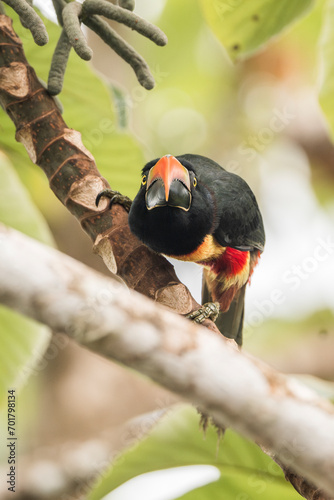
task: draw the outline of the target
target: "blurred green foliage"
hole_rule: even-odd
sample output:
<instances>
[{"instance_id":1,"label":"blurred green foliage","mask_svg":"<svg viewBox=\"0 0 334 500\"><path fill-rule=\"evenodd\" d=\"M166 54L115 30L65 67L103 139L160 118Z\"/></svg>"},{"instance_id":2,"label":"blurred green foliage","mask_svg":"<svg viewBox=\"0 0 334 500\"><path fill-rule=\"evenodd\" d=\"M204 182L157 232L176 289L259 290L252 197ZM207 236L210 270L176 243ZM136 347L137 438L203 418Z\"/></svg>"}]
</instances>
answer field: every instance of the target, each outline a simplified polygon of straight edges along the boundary
<instances>
[{"instance_id":1,"label":"blurred green foliage","mask_svg":"<svg viewBox=\"0 0 334 500\"><path fill-rule=\"evenodd\" d=\"M103 472L103 479L93 492L88 496L88 500L100 500L108 493L135 476L152 471L188 465L211 465L218 468L221 475L219 480L178 497L183 500L198 500L217 499L233 500L240 495L248 499L296 500L300 497L286 481L280 468L254 444L243 438L231 430L227 430L220 443L215 429L210 425L204 437L199 428L199 415L194 409L188 406L182 406L169 411L163 418L156 415L151 416L153 423L157 420L153 429L148 436L124 452L114 463L108 472Z\"/></svg>"},{"instance_id":2,"label":"blurred green foliage","mask_svg":"<svg viewBox=\"0 0 334 500\"><path fill-rule=\"evenodd\" d=\"M209 2L201 0L201 4L206 18L212 29L227 51L232 60L235 60L249 56L257 50L262 48L272 37L284 30L293 22L303 15L315 4L314 0L280 0L278 3L271 0L253 0L250 2L239 0L214 0Z\"/></svg>"},{"instance_id":3,"label":"blurred green foliage","mask_svg":"<svg viewBox=\"0 0 334 500\"><path fill-rule=\"evenodd\" d=\"M1 327L0 334L1 339L0 360L0 411L7 406L7 390L14 389L18 393L27 381L28 377L33 373L36 368L38 362L47 348L51 337L49 329L3 306L0 306L0 323Z\"/></svg>"},{"instance_id":4,"label":"blurred green foliage","mask_svg":"<svg viewBox=\"0 0 334 500\"><path fill-rule=\"evenodd\" d=\"M260 357L266 354L281 352L282 356L287 345L298 344L299 342L307 344L310 339L324 339L329 335L334 333L333 314L328 310L324 309L300 319L290 320L277 319L265 321L255 326L256 328L245 325L244 334L244 345L247 351L256 352ZM270 335L268 335L267 331L270 331Z\"/></svg>"},{"instance_id":5,"label":"blurred green foliage","mask_svg":"<svg viewBox=\"0 0 334 500\"><path fill-rule=\"evenodd\" d=\"M139 52L144 53L146 58L156 77L156 89L141 98L137 98L138 87L130 82L127 89L132 99L131 111L133 128L146 148L148 159L170 153L175 155L189 152L221 157L222 151L230 149L242 131L242 119L240 105L237 99L238 84L240 75L239 68L235 69L225 56L224 52L205 23L200 5L192 0L168 0L157 24L168 36L168 45L160 50L158 54L156 48L133 34L129 35L130 42L137 47ZM229 128L222 132L224 125L229 122Z\"/></svg>"},{"instance_id":6,"label":"blurred green foliage","mask_svg":"<svg viewBox=\"0 0 334 500\"><path fill-rule=\"evenodd\" d=\"M42 242L49 245L54 245L54 240L44 217L34 204L32 200L29 192L21 182L10 160L0 150L0 218L1 222L37 239Z\"/></svg>"},{"instance_id":7,"label":"blurred green foliage","mask_svg":"<svg viewBox=\"0 0 334 500\"><path fill-rule=\"evenodd\" d=\"M1 339L0 360L0 409L4 406L7 400L7 389L12 388L19 389L26 382L27 378L34 368L36 362L48 345L50 334L47 328L0 305L0 335ZM46 244L54 245L53 238L43 217L33 203L27 190L21 183L8 158L0 151L0 221L5 224L41 241Z\"/></svg>"},{"instance_id":8,"label":"blurred green foliage","mask_svg":"<svg viewBox=\"0 0 334 500\"><path fill-rule=\"evenodd\" d=\"M323 20L323 27L320 40L320 53L321 71L320 75L321 79L320 96L320 103L328 122L332 139L334 138L334 46L334 36L333 32L334 20L334 0L328 0L325 6L325 10Z\"/></svg>"}]
</instances>

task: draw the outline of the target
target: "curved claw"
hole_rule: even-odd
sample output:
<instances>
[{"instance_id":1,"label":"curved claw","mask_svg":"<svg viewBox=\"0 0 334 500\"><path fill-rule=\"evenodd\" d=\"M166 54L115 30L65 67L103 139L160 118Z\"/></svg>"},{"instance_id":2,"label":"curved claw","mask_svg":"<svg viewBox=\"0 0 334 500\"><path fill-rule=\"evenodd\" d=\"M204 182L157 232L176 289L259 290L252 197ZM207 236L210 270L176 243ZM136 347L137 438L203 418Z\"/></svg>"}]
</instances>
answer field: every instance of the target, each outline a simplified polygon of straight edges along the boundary
<instances>
[{"instance_id":1,"label":"curved claw","mask_svg":"<svg viewBox=\"0 0 334 500\"><path fill-rule=\"evenodd\" d=\"M132 202L131 199L123 195L117 191L113 191L112 189L105 189L98 193L98 194L95 201L96 206L98 207L100 200L102 197L106 197L110 199L110 202L108 207L110 210L113 204L118 204L122 205L125 209L127 211L129 211L131 207Z\"/></svg>"},{"instance_id":2,"label":"curved claw","mask_svg":"<svg viewBox=\"0 0 334 500\"><path fill-rule=\"evenodd\" d=\"M210 302L203 304L199 309L192 312L185 316L189 319L197 323L202 323L205 319L210 319L215 322L219 314L220 307L218 302Z\"/></svg>"},{"instance_id":3,"label":"curved claw","mask_svg":"<svg viewBox=\"0 0 334 500\"><path fill-rule=\"evenodd\" d=\"M102 197L106 197L110 199L110 201L113 197L115 193L116 192L110 189L105 189L101 191L100 191L97 196L95 202L96 206L98 207L100 201Z\"/></svg>"}]
</instances>

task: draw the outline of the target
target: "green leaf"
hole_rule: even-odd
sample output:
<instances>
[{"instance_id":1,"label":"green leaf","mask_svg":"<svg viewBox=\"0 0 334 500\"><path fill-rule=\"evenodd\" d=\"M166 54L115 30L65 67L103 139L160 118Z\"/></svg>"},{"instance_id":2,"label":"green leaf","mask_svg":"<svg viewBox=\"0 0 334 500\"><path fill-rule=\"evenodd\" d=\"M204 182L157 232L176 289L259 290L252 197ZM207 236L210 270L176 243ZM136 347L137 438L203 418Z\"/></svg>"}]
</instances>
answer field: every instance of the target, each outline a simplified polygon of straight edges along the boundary
<instances>
[{"instance_id":1,"label":"green leaf","mask_svg":"<svg viewBox=\"0 0 334 500\"><path fill-rule=\"evenodd\" d=\"M334 140L334 34L333 30L334 24L334 0L328 0L325 9L323 20L323 26L319 46L319 52L321 83L320 81L319 99L320 105L327 121L332 141Z\"/></svg>"},{"instance_id":2,"label":"green leaf","mask_svg":"<svg viewBox=\"0 0 334 500\"><path fill-rule=\"evenodd\" d=\"M209 2L206 0L200 0L201 5L206 19L210 27L221 42L227 51L232 60L246 57L252 54L264 46L270 39L284 30L288 27L295 21L307 13L314 4L314 0L223 0L214 0Z\"/></svg>"},{"instance_id":3,"label":"green leaf","mask_svg":"<svg viewBox=\"0 0 334 500\"><path fill-rule=\"evenodd\" d=\"M44 218L34 204L27 189L23 185L8 158L0 150L0 221L7 225L12 227L48 245L54 245L54 241L49 228Z\"/></svg>"},{"instance_id":4,"label":"green leaf","mask_svg":"<svg viewBox=\"0 0 334 500\"><path fill-rule=\"evenodd\" d=\"M211 465L216 467L222 472L219 480L190 492L180 498L187 500L201 500L214 499L234 500L238 497L247 499L296 500L300 498L290 484L286 482L280 468L254 444L246 440L231 430L227 430L223 440L218 444L217 432L211 425L207 430L205 438L199 427L199 416L194 409L188 406L182 406L170 412L158 422L148 437L118 457L110 471L103 474L103 479L88 497L88 500L100 500L108 493L130 479L147 472L188 465Z\"/></svg>"},{"instance_id":5,"label":"green leaf","mask_svg":"<svg viewBox=\"0 0 334 500\"><path fill-rule=\"evenodd\" d=\"M51 337L49 329L40 325L29 319L7 308L0 306L0 341L1 345L0 354L0 410L5 406L7 398L7 390L14 389L17 391L22 388L29 375L36 370L36 364L43 354L47 347Z\"/></svg>"},{"instance_id":6,"label":"green leaf","mask_svg":"<svg viewBox=\"0 0 334 500\"><path fill-rule=\"evenodd\" d=\"M33 369L36 360L46 348L50 337L48 329L4 307L0 307L0 408L5 404L7 389L12 388L19 389ZM15 171L6 156L0 152L0 221L5 224L23 232L47 244L53 245L54 243L51 233L43 217L33 203L28 192L21 183Z\"/></svg>"}]
</instances>

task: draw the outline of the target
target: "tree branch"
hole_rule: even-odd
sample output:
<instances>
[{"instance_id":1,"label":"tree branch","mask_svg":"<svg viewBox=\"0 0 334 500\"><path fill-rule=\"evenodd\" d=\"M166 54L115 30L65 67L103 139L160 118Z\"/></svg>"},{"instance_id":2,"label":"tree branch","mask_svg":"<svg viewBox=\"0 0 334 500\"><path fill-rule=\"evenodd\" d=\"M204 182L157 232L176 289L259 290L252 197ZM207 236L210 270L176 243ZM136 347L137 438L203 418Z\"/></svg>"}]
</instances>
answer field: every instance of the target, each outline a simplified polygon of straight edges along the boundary
<instances>
[{"instance_id":1,"label":"tree branch","mask_svg":"<svg viewBox=\"0 0 334 500\"><path fill-rule=\"evenodd\" d=\"M80 134L68 128L58 111L56 104L39 82L33 69L28 64L24 56L21 42L13 30L10 18L0 14L0 103L14 122L17 129L16 138L24 144L32 160L44 170L50 181L50 185L56 195L78 219L82 226L92 239L96 250L101 255L109 269L119 274L129 286L182 314L187 314L199 306L191 296L189 291L177 278L173 268L166 260L152 252L144 246L131 234L127 225L127 213L119 206L115 206L109 211L105 202L104 212L98 211L95 206L95 198L97 193L108 185L98 172L93 158L81 142ZM87 339L82 338L81 329L86 323L83 313L95 313L96 305L88 302L78 304L85 310L78 309L77 321L69 325L68 335L76 337L87 343ZM155 379L168 387L173 388L173 378L163 381L164 375L160 371L158 361L157 368L159 375ZM306 498L313 499L325 499L325 495L312 495L318 491L314 488L308 491ZM163 340L165 348L177 341L170 333ZM215 416L215 404L208 403L202 407ZM60 0L53 0L59 11L65 4ZM35 310L33 317L39 317L38 309L40 305L37 300L34 306ZM303 494L299 485L304 484L303 479L297 477L297 490ZM187 336L194 327L186 323L184 327ZM105 347L97 342L95 349L102 354ZM207 320L206 324L218 334L215 324ZM190 349L196 338L188 337ZM56 327L53 321L46 317L45 322ZM180 351L185 337L180 337ZM195 391L193 400L200 401ZM60 323L59 330L66 329L64 325ZM67 56L70 48L65 43ZM36 275L40 278L41 272L40 267ZM161 321L154 313L155 322ZM107 348L106 354L114 357ZM174 332L180 331L178 323ZM178 392L189 391L185 387ZM21 310L18 304L14 304L16 309ZM172 329L177 324L174 318ZM193 395L191 390L189 396L191 400ZM117 306L114 311L117 318Z\"/></svg>"},{"instance_id":2,"label":"tree branch","mask_svg":"<svg viewBox=\"0 0 334 500\"><path fill-rule=\"evenodd\" d=\"M128 286L173 309L181 314L187 314L192 311L198 309L199 305L192 297L188 289L178 280L173 267L166 259L150 250L132 235L127 223L127 212L119 205L114 205L109 211L108 200L101 200L98 209L94 203L98 193L109 186L107 182L99 173L91 153L82 145L80 133L67 127L54 101L39 81L33 69L25 59L21 41L12 29L12 20L8 17L0 14L0 104L16 125L16 139L24 145L32 161L41 167L49 179L51 189L60 200L77 219L94 242L94 249L103 259L110 271L121 276ZM218 329L210 320L205 324L217 333Z\"/></svg>"},{"instance_id":3,"label":"tree branch","mask_svg":"<svg viewBox=\"0 0 334 500\"><path fill-rule=\"evenodd\" d=\"M233 428L259 443L286 467L291 467L330 495L334 495L334 407L328 402L317 397L313 392L296 381L276 372L260 361L241 353L230 341L171 313L143 296L130 291L123 285L94 271L80 263L13 230L0 225L0 302L47 325L55 331L62 331L88 348L110 359L115 360L148 376L158 383L190 400L213 417L220 426ZM308 498L327 498L319 495Z\"/></svg>"},{"instance_id":4,"label":"tree branch","mask_svg":"<svg viewBox=\"0 0 334 500\"><path fill-rule=\"evenodd\" d=\"M64 28L58 40L55 50L53 54L49 73L48 78L48 90L51 95L55 95L59 94L59 88L62 88L67 64L70 53L72 46L69 41L66 33Z\"/></svg>"}]
</instances>

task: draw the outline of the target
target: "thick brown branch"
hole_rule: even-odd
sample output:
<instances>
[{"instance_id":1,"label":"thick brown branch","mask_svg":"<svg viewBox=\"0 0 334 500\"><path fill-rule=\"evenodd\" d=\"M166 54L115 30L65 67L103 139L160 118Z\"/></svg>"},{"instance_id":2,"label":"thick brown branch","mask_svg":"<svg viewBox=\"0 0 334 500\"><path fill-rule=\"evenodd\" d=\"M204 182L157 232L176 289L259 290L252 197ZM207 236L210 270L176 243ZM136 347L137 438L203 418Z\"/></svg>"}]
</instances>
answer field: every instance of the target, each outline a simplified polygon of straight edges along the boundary
<instances>
[{"instance_id":1,"label":"thick brown branch","mask_svg":"<svg viewBox=\"0 0 334 500\"><path fill-rule=\"evenodd\" d=\"M16 139L24 144L32 161L36 163L43 169L49 180L51 188L60 200L79 221L94 243L94 249L103 259L109 269L123 278L128 286L169 307L182 314L186 314L198 307L187 288L178 279L171 264L167 260L151 251L132 235L127 224L127 213L121 206L115 205L109 210L107 200L102 200L98 209L95 205L96 194L103 189L109 187L107 182L98 171L93 158L82 143L80 133L68 128L61 115L54 101L42 86L25 58L21 42L13 30L10 17L2 15L0 19L0 103L13 121L16 127ZM207 322L211 329L218 331L212 322Z\"/></svg>"}]
</instances>

